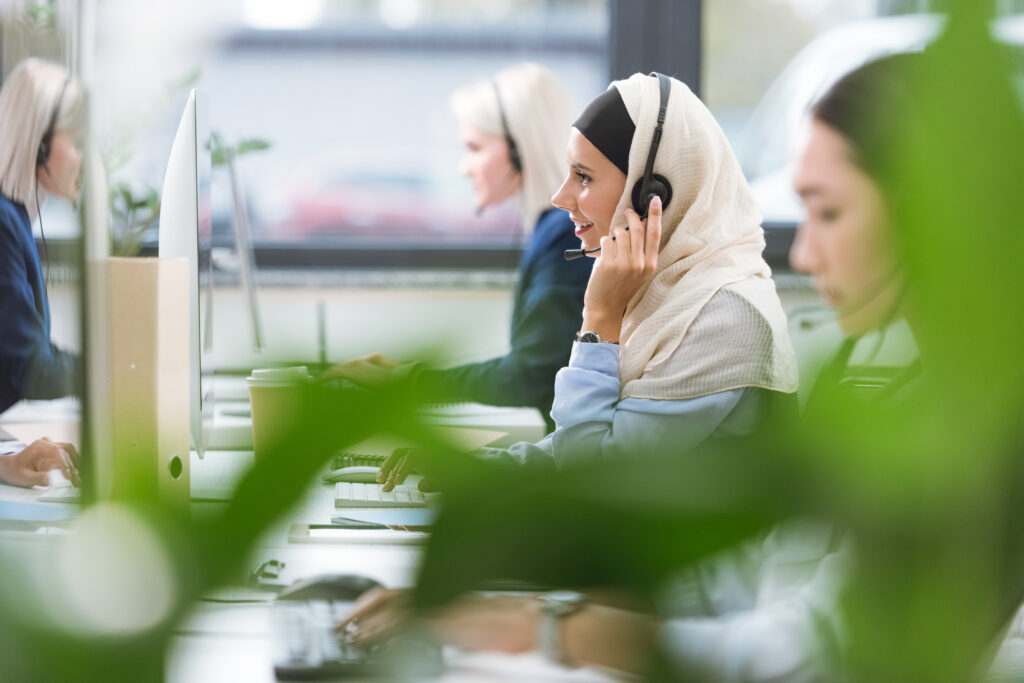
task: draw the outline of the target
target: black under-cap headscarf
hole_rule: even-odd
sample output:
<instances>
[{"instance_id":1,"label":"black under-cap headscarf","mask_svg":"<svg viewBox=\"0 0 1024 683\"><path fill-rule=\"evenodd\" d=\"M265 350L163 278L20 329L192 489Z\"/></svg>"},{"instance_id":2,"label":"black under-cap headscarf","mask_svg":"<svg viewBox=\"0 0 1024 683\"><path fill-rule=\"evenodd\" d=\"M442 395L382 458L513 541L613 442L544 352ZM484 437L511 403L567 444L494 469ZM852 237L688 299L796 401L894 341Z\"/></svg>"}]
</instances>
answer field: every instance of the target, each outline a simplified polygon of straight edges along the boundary
<instances>
[{"instance_id":1,"label":"black under-cap headscarf","mask_svg":"<svg viewBox=\"0 0 1024 683\"><path fill-rule=\"evenodd\" d=\"M629 151L635 130L635 126L616 87L610 87L590 103L575 122L573 126L607 158L628 176Z\"/></svg>"}]
</instances>

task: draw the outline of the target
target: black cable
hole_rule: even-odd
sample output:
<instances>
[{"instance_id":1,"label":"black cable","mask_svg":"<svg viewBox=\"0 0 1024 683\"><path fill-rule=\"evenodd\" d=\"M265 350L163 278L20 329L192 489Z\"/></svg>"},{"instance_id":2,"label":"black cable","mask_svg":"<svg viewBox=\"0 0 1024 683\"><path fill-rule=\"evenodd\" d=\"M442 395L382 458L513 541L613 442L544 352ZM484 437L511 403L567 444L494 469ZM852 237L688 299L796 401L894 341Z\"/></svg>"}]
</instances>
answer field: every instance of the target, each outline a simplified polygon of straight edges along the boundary
<instances>
[{"instance_id":1,"label":"black cable","mask_svg":"<svg viewBox=\"0 0 1024 683\"><path fill-rule=\"evenodd\" d=\"M39 182L37 177L35 185L35 197L41 237L42 241L44 258L44 287L48 292L48 275L50 263L48 257L48 252L43 225L39 195Z\"/></svg>"}]
</instances>

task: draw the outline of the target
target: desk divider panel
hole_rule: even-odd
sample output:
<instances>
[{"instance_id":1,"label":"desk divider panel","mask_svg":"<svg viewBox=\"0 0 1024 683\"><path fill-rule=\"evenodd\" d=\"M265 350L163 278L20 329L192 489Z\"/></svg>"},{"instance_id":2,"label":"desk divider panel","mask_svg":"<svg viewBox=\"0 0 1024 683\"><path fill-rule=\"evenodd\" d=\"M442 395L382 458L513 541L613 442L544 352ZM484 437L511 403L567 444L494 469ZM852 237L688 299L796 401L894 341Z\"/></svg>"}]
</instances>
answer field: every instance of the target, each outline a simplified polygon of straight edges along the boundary
<instances>
[{"instance_id":1,"label":"desk divider panel","mask_svg":"<svg viewBox=\"0 0 1024 683\"><path fill-rule=\"evenodd\" d=\"M88 262L88 409L93 481L94 500L159 500L187 509L190 497L189 471L190 421L190 320L188 259L130 258L109 257Z\"/></svg>"}]
</instances>

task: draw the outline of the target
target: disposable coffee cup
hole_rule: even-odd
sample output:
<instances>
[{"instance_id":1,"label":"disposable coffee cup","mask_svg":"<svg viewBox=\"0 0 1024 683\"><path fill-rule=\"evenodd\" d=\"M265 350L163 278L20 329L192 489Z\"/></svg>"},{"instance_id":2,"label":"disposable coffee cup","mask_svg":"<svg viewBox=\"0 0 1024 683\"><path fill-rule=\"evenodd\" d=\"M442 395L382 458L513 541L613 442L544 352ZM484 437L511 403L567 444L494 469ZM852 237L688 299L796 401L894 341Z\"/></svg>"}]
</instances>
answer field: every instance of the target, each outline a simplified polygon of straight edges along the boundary
<instances>
[{"instance_id":1,"label":"disposable coffee cup","mask_svg":"<svg viewBox=\"0 0 1024 683\"><path fill-rule=\"evenodd\" d=\"M255 369L247 379L250 398L253 432L254 451L257 458L275 447L280 447L285 436L293 432L301 414L303 390L313 381L305 366L282 368Z\"/></svg>"}]
</instances>

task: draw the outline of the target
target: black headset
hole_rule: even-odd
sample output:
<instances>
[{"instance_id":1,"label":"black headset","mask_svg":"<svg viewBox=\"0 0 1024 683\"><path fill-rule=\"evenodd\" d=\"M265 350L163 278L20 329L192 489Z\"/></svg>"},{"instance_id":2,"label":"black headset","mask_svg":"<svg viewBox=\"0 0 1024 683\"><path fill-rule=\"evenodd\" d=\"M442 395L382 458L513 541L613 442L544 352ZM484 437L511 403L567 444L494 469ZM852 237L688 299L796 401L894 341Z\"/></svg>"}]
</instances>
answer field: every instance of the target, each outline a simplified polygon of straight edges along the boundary
<instances>
[{"instance_id":1,"label":"black headset","mask_svg":"<svg viewBox=\"0 0 1024 683\"><path fill-rule=\"evenodd\" d=\"M52 140L56 132L56 125L63 100L70 80L70 76L64 81L54 109L40 142L37 153L37 166L43 166L49 174L48 164L48 159L51 152Z\"/></svg>"},{"instance_id":2,"label":"black headset","mask_svg":"<svg viewBox=\"0 0 1024 683\"><path fill-rule=\"evenodd\" d=\"M663 208L667 206L671 200L673 192L670 182L662 175L653 173L653 167L662 135L671 88L671 80L666 76L657 72L653 72L649 75L658 78L660 90L660 105L656 126L642 177L637 181L632 189L631 197L634 210L643 218L647 218L650 202L657 195L661 200Z\"/></svg>"},{"instance_id":3,"label":"black headset","mask_svg":"<svg viewBox=\"0 0 1024 683\"><path fill-rule=\"evenodd\" d=\"M655 129L642 177L635 184L631 192L632 207L643 220L647 217L650 203L656 195L660 198L664 209L672 199L672 188L668 179L661 175L653 173L653 167L662 134L671 88L671 81L667 76L654 71L649 76L658 77L660 92L660 105ZM600 252L601 247L588 250L580 248L565 250L563 256L566 261L576 260L588 254Z\"/></svg>"},{"instance_id":4,"label":"black headset","mask_svg":"<svg viewBox=\"0 0 1024 683\"><path fill-rule=\"evenodd\" d=\"M522 173L522 163L519 151L515 141L512 136L501 97L499 87L496 80L491 81L494 90L504 135L508 148L510 162L517 173Z\"/></svg>"},{"instance_id":5,"label":"black headset","mask_svg":"<svg viewBox=\"0 0 1024 683\"><path fill-rule=\"evenodd\" d=\"M70 75L64 81L55 106L39 145L37 152L37 168L41 166L50 175L48 163L52 145L52 140L56 132L56 126L63 99L70 80ZM37 181L35 187L37 215L39 219L40 232L42 240L45 266L44 273L44 285L48 290L48 281L49 263L48 254L39 199L39 186Z\"/></svg>"}]
</instances>

